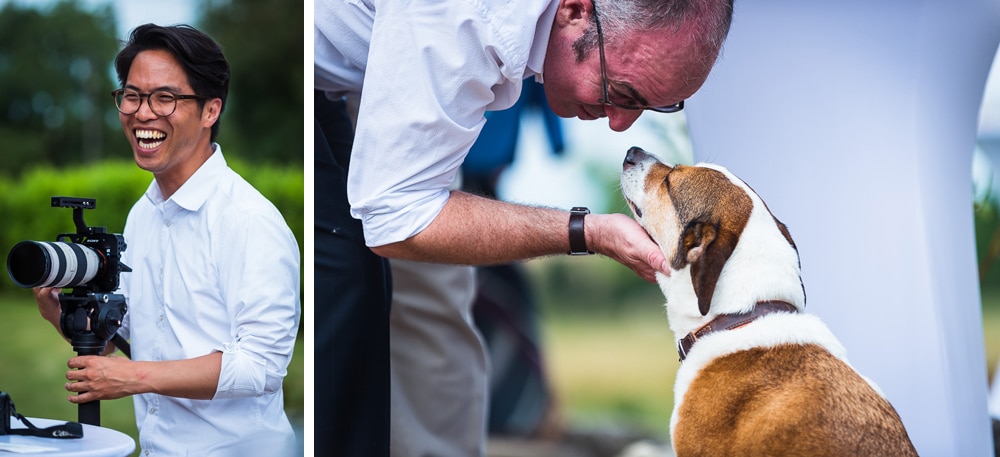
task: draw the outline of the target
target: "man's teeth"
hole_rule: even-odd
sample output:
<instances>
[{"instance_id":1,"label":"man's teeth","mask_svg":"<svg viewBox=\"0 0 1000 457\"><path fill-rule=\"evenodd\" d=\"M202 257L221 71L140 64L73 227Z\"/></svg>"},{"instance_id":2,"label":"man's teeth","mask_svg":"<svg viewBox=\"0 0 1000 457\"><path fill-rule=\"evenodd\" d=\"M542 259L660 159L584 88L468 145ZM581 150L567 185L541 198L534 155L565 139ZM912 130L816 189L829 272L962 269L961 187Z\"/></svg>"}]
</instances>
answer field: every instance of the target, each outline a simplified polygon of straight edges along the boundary
<instances>
[{"instance_id":1,"label":"man's teeth","mask_svg":"<svg viewBox=\"0 0 1000 457\"><path fill-rule=\"evenodd\" d=\"M145 148L151 149L161 145L166 136L166 134L162 132L153 130L136 130L135 133L139 143Z\"/></svg>"}]
</instances>

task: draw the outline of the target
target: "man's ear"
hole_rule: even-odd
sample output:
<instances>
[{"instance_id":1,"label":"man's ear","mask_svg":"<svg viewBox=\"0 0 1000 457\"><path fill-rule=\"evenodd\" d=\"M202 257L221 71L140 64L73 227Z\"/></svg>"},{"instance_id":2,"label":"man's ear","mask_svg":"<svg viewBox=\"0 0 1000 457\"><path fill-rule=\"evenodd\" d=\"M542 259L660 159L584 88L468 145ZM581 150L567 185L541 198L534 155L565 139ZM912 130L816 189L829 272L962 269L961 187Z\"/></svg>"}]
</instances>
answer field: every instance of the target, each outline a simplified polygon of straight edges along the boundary
<instances>
[{"instance_id":1,"label":"man's ear","mask_svg":"<svg viewBox=\"0 0 1000 457\"><path fill-rule=\"evenodd\" d=\"M206 99L202 112L202 122L204 128L211 128L218 120L221 115L222 105L222 100L219 98L212 98L207 100Z\"/></svg>"},{"instance_id":2,"label":"man's ear","mask_svg":"<svg viewBox=\"0 0 1000 457\"><path fill-rule=\"evenodd\" d=\"M717 283L723 267L735 248L737 237L725 232L720 231L718 225L713 223L696 221L688 224L681 235L678 256L683 255L691 267L691 275L693 288L698 299L699 310L703 316L708 313Z\"/></svg>"},{"instance_id":3,"label":"man's ear","mask_svg":"<svg viewBox=\"0 0 1000 457\"><path fill-rule=\"evenodd\" d=\"M556 15L555 21L556 25L561 26L582 25L584 29L588 28L590 23L590 18L594 10L592 0L559 0L559 4Z\"/></svg>"}]
</instances>

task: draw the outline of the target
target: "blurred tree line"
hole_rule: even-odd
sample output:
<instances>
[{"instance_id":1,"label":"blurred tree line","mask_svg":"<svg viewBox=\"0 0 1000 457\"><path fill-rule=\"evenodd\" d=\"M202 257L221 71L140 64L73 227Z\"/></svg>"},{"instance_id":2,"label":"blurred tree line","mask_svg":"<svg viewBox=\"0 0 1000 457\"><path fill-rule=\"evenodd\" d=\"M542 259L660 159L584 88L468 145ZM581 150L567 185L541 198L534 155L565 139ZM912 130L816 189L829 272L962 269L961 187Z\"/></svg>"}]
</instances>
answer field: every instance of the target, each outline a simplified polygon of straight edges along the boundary
<instances>
[{"instance_id":1,"label":"blurred tree line","mask_svg":"<svg viewBox=\"0 0 1000 457\"><path fill-rule=\"evenodd\" d=\"M204 10L197 27L210 35L221 44L233 71L226 111L218 141L229 150L237 151L241 159L286 164L302 164L304 151L303 54L304 3L278 0L206 0Z\"/></svg>"},{"instance_id":2,"label":"blurred tree line","mask_svg":"<svg viewBox=\"0 0 1000 457\"><path fill-rule=\"evenodd\" d=\"M108 68L118 48L115 38L115 22L110 6L84 12L73 2L57 3L47 12L8 3L0 12L0 150L4 173L19 173L34 163L69 165L115 155L127 157L128 146L123 137L110 93L114 86Z\"/></svg>"},{"instance_id":3,"label":"blurred tree line","mask_svg":"<svg viewBox=\"0 0 1000 457\"><path fill-rule=\"evenodd\" d=\"M110 158L131 160L130 150L122 132L110 92L119 86L113 73L113 60L129 30L116 31L115 12L110 5L90 8L74 0L63 0L41 7L6 3L0 11L0 173L11 177L39 164L64 168ZM303 163L303 5L275 0L205 0L197 22L192 25L208 33L221 44L233 70L227 107L218 140L228 155L255 162L295 165Z\"/></svg>"}]
</instances>

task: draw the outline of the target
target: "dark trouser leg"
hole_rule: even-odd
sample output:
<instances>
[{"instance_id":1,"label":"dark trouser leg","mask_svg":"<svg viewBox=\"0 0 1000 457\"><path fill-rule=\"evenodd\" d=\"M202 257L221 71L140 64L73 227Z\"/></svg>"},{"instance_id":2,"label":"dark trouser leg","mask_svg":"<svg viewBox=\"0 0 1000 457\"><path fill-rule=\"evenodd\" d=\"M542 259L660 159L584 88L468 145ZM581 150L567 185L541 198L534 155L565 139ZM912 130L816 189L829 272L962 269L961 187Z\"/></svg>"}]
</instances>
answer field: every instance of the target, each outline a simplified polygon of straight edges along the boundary
<instances>
[{"instance_id":1,"label":"dark trouser leg","mask_svg":"<svg viewBox=\"0 0 1000 457\"><path fill-rule=\"evenodd\" d=\"M318 93L315 102L315 251L314 328L315 456L389 456L389 349L388 320L391 292L388 261L374 254L365 245L360 221L350 217L346 193L346 172L353 136L351 124L342 102L331 102Z\"/></svg>"}]
</instances>

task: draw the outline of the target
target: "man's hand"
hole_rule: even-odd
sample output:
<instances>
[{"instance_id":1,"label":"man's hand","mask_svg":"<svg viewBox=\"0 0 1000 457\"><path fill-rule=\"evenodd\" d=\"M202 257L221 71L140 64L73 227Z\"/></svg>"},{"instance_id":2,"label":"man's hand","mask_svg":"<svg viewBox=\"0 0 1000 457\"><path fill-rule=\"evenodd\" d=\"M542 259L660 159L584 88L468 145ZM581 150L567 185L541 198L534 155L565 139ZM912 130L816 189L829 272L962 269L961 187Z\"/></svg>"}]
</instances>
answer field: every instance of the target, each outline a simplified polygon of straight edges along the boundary
<instances>
[{"instance_id":1,"label":"man's hand","mask_svg":"<svg viewBox=\"0 0 1000 457\"><path fill-rule=\"evenodd\" d=\"M136 388L137 377L134 363L127 358L116 356L103 357L99 356L79 356L71 358L68 362L68 367L72 369L66 373L66 378L72 382L67 382L65 387L68 391L80 393L67 398L73 403L84 403L100 400L108 400L120 398L136 393L142 390Z\"/></svg>"},{"instance_id":2,"label":"man's hand","mask_svg":"<svg viewBox=\"0 0 1000 457\"><path fill-rule=\"evenodd\" d=\"M44 319L48 321L61 333L60 319L61 315L61 310L58 296L61 291L61 288L47 287L37 287L32 290L40 312Z\"/></svg>"},{"instance_id":3,"label":"man's hand","mask_svg":"<svg viewBox=\"0 0 1000 457\"><path fill-rule=\"evenodd\" d=\"M119 356L79 356L71 358L67 364L70 369L65 376L70 381L64 386L68 391L80 393L67 398L73 403L84 403L99 400L115 399L130 395L153 393L174 397L207 400L214 397L219 380L222 358L222 352L213 352L206 355L189 359L165 361L135 361Z\"/></svg>"},{"instance_id":4,"label":"man's hand","mask_svg":"<svg viewBox=\"0 0 1000 457\"><path fill-rule=\"evenodd\" d=\"M656 273L670 274L669 265L660 248L649 236L645 230L633 219L623 214L588 214L585 220L585 232L587 239L587 244L593 251L611 258L633 270L639 276L650 283L656 283Z\"/></svg>"}]
</instances>

